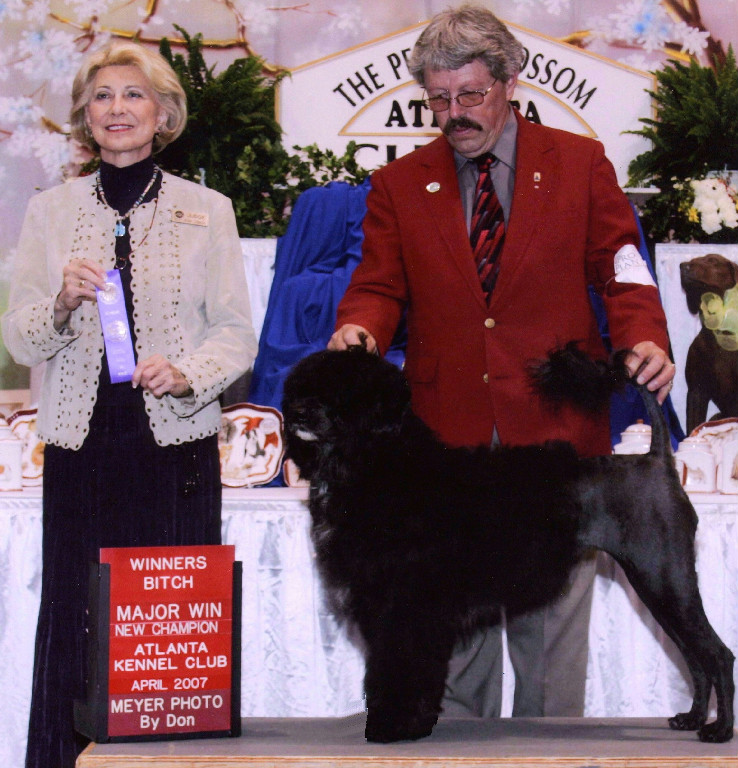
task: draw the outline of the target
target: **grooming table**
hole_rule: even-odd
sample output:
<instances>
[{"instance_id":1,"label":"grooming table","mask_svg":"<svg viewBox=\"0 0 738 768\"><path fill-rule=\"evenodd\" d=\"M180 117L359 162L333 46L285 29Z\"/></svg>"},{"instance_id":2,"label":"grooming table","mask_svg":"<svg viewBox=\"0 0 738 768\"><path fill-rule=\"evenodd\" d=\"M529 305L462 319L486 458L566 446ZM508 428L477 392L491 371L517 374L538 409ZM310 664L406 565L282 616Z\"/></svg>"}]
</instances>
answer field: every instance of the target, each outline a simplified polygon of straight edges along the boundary
<instances>
[{"instance_id":1,"label":"grooming table","mask_svg":"<svg viewBox=\"0 0 738 768\"><path fill-rule=\"evenodd\" d=\"M693 732L670 731L665 718L525 718L489 720L441 719L431 737L415 742L402 742L388 745L368 744L363 737L365 715L342 718L244 718L240 738L204 739L89 745L77 760L77 768L266 768L478 768L495 765L510 768L721 768L738 768L738 735L729 743L714 745L702 744Z\"/></svg>"}]
</instances>

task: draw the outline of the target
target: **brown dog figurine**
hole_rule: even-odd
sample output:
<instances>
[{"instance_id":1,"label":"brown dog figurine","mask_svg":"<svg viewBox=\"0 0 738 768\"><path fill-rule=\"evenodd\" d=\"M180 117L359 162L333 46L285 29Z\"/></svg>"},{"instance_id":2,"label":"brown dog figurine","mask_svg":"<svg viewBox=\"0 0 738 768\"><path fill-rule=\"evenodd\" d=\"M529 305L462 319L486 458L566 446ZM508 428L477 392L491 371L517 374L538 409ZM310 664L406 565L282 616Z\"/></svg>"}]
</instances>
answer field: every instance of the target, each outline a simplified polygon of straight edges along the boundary
<instances>
[{"instance_id":1,"label":"brown dog figurine","mask_svg":"<svg viewBox=\"0 0 738 768\"><path fill-rule=\"evenodd\" d=\"M709 402L713 402L720 412L714 418L738 417L738 352L732 339L720 339L721 329L708 327L713 323L706 323L705 312L707 302L722 303L726 293L738 284L738 265L720 254L708 254L680 264L681 284L685 292L689 312L700 317L702 328L689 347L685 370L685 377L687 385L686 429L687 433L706 420ZM706 293L710 297L705 300Z\"/></svg>"}]
</instances>

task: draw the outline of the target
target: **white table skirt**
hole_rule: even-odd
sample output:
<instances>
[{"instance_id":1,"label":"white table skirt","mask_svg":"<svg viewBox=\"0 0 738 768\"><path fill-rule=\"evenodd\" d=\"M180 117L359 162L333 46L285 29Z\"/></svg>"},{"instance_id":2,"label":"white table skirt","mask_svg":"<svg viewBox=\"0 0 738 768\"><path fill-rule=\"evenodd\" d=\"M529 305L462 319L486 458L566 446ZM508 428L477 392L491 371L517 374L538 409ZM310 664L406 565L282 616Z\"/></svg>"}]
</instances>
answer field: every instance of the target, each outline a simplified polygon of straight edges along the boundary
<instances>
[{"instance_id":1,"label":"white table skirt","mask_svg":"<svg viewBox=\"0 0 738 768\"><path fill-rule=\"evenodd\" d=\"M362 657L322 604L320 586L315 573L304 490L280 489L224 489L223 540L236 546L236 556L243 564L242 715L246 717L301 717L342 716L362 710ZM661 717L687 709L691 703L690 682L678 653L637 598L617 565L600 553L592 614L585 715L596 717ZM0 493L0 767L19 768L23 765L41 573L41 489L27 489L22 493ZM717 632L738 656L738 497L696 494L692 498L700 518L697 540L699 577L705 609ZM513 683L507 666L505 698L507 715Z\"/></svg>"}]
</instances>

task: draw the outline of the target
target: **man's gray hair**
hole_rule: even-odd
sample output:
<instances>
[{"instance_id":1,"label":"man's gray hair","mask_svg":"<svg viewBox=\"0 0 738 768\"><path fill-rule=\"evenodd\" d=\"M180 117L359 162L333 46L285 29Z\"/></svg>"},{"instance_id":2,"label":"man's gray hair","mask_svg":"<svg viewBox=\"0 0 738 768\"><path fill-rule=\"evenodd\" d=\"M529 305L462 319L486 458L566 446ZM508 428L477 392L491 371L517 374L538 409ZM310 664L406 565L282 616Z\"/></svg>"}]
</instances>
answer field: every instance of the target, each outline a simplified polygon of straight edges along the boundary
<instances>
[{"instance_id":1,"label":"man's gray hair","mask_svg":"<svg viewBox=\"0 0 738 768\"><path fill-rule=\"evenodd\" d=\"M485 65L493 77L503 82L507 82L518 74L523 64L525 53L523 46L509 31L505 25L488 9L474 4L465 4L456 9L450 8L434 16L421 34L412 51L408 64L411 75L423 87L425 70L455 70L478 59Z\"/></svg>"}]
</instances>

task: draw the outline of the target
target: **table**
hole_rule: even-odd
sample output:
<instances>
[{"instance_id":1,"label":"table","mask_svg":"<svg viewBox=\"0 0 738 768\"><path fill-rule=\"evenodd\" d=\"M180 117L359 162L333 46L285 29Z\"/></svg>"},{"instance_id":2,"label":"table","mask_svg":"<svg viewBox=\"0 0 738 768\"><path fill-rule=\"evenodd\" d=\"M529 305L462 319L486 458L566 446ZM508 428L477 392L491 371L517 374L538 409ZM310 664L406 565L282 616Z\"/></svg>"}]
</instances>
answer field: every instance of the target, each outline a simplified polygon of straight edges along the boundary
<instances>
[{"instance_id":1,"label":"table","mask_svg":"<svg viewBox=\"0 0 738 768\"><path fill-rule=\"evenodd\" d=\"M521 718L492 720L441 719L428 739L387 745L366 743L363 737L364 716L347 718L319 719L244 719L242 737L231 739L125 744L90 745L78 758L77 768L137 768L142 765L161 768L356 768L478 768L493 766L512 768L720 768L738 768L738 748L735 741L718 745L700 743L694 733L670 731L664 720L644 719Z\"/></svg>"},{"instance_id":2,"label":"table","mask_svg":"<svg viewBox=\"0 0 738 768\"><path fill-rule=\"evenodd\" d=\"M223 539L236 547L236 557L243 565L242 717L345 717L363 710L363 661L358 651L324 605L315 568L304 489L260 488L254 489L223 489ZM635 596L618 566L600 553L593 602L585 714L590 717L665 717L689 707L691 696L681 657ZM0 764L5 768L19 768L23 765L41 571L41 489L28 487L25 491L0 493L0 691ZM738 656L738 497L696 493L691 497L700 518L697 540L698 567L705 609L717 632ZM508 714L512 685L508 666L503 714Z\"/></svg>"}]
</instances>

